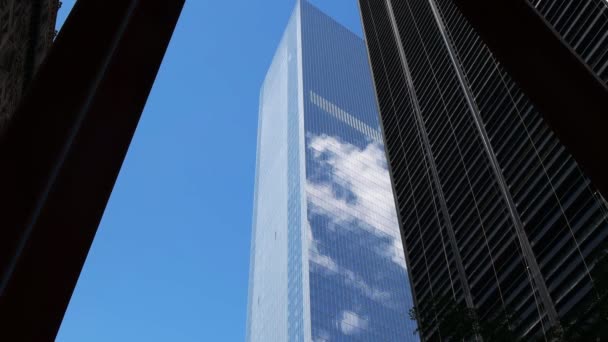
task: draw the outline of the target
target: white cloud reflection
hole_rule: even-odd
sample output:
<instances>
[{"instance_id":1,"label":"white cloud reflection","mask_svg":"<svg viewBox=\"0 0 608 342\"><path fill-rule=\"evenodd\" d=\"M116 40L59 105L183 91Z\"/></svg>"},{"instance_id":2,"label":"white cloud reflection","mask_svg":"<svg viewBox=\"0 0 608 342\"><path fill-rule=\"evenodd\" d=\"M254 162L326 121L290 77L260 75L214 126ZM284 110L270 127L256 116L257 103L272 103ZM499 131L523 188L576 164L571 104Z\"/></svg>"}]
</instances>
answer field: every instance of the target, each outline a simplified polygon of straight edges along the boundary
<instances>
[{"instance_id":1,"label":"white cloud reflection","mask_svg":"<svg viewBox=\"0 0 608 342\"><path fill-rule=\"evenodd\" d=\"M339 323L340 329L344 335L354 335L358 334L363 330L367 329L368 323L367 319L362 317L356 313L351 311L343 311L340 318Z\"/></svg>"},{"instance_id":2,"label":"white cloud reflection","mask_svg":"<svg viewBox=\"0 0 608 342\"><path fill-rule=\"evenodd\" d=\"M363 149L326 135L312 137L310 144L315 161L321 165L330 167L333 172L329 181L323 182L308 182L306 188L311 210L316 213L328 217L331 221L332 227L341 226L353 227L355 223L360 223L355 227L361 227L380 237L390 239L390 247L382 246L376 252L391 259L394 263L405 270L405 264L391 185L383 147L378 142L371 142ZM347 279L356 279L356 275L350 276L351 271L343 270L328 256L318 253L311 231L309 236L312 253L311 260L332 271L344 274ZM349 191L353 195L354 201L334 190L336 185Z\"/></svg>"}]
</instances>

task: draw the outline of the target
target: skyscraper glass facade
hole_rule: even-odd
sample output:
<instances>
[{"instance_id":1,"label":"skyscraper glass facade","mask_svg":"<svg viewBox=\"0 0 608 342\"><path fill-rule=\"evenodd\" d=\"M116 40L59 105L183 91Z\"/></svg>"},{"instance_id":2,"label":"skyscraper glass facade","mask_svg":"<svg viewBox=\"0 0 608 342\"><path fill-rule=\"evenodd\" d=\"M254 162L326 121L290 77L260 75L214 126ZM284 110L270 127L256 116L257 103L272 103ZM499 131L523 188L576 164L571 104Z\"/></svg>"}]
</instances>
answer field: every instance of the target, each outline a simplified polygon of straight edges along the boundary
<instances>
[{"instance_id":1,"label":"skyscraper glass facade","mask_svg":"<svg viewBox=\"0 0 608 342\"><path fill-rule=\"evenodd\" d=\"M416 341L415 326L407 314L413 305L388 169L386 162L373 86L363 40L303 0L296 6L263 85L260 97L257 168L251 261L247 341Z\"/></svg>"},{"instance_id":2,"label":"skyscraper glass facade","mask_svg":"<svg viewBox=\"0 0 608 342\"><path fill-rule=\"evenodd\" d=\"M451 0L359 0L361 8L398 204L417 308L430 327L422 334L427 341L441 340L435 317L437 299L448 296L475 309L482 321L499 320L506 316L513 316L511 328L528 341L546 333L561 320L566 321L577 312L575 307L597 293L591 274L597 257L608 241L608 220L606 204L526 95L497 61ZM605 68L605 28L607 21L605 7L595 0L571 1L529 1L601 79Z\"/></svg>"},{"instance_id":3,"label":"skyscraper glass facade","mask_svg":"<svg viewBox=\"0 0 608 342\"><path fill-rule=\"evenodd\" d=\"M565 0L528 0L529 2L561 38L604 83L608 84L608 2L604 0L579 0L575 1Z\"/></svg>"}]
</instances>

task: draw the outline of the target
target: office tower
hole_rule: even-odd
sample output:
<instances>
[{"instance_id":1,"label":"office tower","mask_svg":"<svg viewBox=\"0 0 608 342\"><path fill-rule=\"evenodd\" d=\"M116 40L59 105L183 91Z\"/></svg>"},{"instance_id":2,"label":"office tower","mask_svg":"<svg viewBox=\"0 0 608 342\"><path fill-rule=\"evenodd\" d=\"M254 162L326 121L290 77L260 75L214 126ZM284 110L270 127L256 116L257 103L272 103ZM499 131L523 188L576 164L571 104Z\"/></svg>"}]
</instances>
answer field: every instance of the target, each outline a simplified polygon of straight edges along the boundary
<instances>
[{"instance_id":1,"label":"office tower","mask_svg":"<svg viewBox=\"0 0 608 342\"><path fill-rule=\"evenodd\" d=\"M608 233L606 205L528 99L494 59L489 51L450 0L359 0L380 110L408 265L417 309L430 325L422 334L426 340L438 340L440 335L432 315L442 309L432 310L433 303L447 296L476 309L482 322L512 316L511 326L517 334L527 339L544 334L560 320L568 319L578 304L595 293L590 273L599 251L605 244ZM564 8L561 14L572 15Z\"/></svg>"},{"instance_id":2,"label":"office tower","mask_svg":"<svg viewBox=\"0 0 608 342\"><path fill-rule=\"evenodd\" d=\"M558 0L528 0L529 2L559 36L604 83L608 83L608 3L604 0L580 0L576 1Z\"/></svg>"},{"instance_id":3,"label":"office tower","mask_svg":"<svg viewBox=\"0 0 608 342\"><path fill-rule=\"evenodd\" d=\"M51 45L55 34L55 22L59 4L58 0L43 0L39 1L25 0L5 0L0 2L0 133L4 127L17 106L24 92Z\"/></svg>"},{"instance_id":4,"label":"office tower","mask_svg":"<svg viewBox=\"0 0 608 342\"><path fill-rule=\"evenodd\" d=\"M340 25L305 1L301 1L296 6L262 87L260 96L258 141L247 333L247 341L415 341L415 324L409 318L408 312L412 306L411 296L388 171L385 158L369 65L363 40Z\"/></svg>"}]
</instances>

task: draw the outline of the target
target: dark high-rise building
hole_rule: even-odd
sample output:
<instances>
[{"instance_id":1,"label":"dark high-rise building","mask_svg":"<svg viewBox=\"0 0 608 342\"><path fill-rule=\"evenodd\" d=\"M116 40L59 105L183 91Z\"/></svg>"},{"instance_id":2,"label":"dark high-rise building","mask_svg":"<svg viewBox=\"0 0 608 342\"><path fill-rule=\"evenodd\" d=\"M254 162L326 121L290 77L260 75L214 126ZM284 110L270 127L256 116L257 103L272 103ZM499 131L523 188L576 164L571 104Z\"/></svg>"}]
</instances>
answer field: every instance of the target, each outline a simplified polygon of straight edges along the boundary
<instances>
[{"instance_id":1,"label":"dark high-rise building","mask_svg":"<svg viewBox=\"0 0 608 342\"><path fill-rule=\"evenodd\" d=\"M256 185L253 224L247 334L247 342L348 341L419 341L414 334L415 324L407 315L413 304L381 134L373 87L364 41L310 4L303 0L298 1L263 84L260 95Z\"/></svg>"},{"instance_id":2,"label":"dark high-rise building","mask_svg":"<svg viewBox=\"0 0 608 342\"><path fill-rule=\"evenodd\" d=\"M607 206L532 104L504 70L450 0L359 0L379 105L389 162L415 301L421 317L430 314L434 302L447 296L476 309L481 320L490 320L504 314L513 316L512 327L519 335L527 337L542 335L560 321L572 315L577 305L595 293L591 272L598 252L608 237ZM581 58L605 80L608 23L605 1L533 1L538 10ZM421 333L425 339L435 341L441 336L431 317L430 327Z\"/></svg>"},{"instance_id":3,"label":"dark high-rise building","mask_svg":"<svg viewBox=\"0 0 608 342\"><path fill-rule=\"evenodd\" d=\"M55 23L59 4L59 0L0 0L0 133L12 115L37 68L44 58L52 43L55 33Z\"/></svg>"},{"instance_id":4,"label":"dark high-rise building","mask_svg":"<svg viewBox=\"0 0 608 342\"><path fill-rule=\"evenodd\" d=\"M608 83L608 2L604 0L579 0L575 1L559 0L528 0L529 2L559 36L585 63L604 83Z\"/></svg>"}]
</instances>

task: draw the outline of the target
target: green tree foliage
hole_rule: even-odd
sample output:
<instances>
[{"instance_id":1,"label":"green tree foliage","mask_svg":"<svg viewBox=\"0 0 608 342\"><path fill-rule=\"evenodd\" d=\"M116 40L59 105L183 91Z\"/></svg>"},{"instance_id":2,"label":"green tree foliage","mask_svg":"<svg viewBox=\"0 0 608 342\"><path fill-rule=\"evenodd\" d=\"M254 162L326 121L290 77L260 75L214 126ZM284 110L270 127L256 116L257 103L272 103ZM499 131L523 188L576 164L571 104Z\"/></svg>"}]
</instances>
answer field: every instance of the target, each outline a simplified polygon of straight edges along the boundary
<instances>
[{"instance_id":1,"label":"green tree foliage","mask_svg":"<svg viewBox=\"0 0 608 342\"><path fill-rule=\"evenodd\" d=\"M524 341L512 329L516 322L515 318L507 312L502 312L493 317L486 317L480 318L475 310L466 306L462 301L455 301L450 295L434 301L419 311L415 308L410 311L410 318L417 321L418 327L417 333L428 332L438 328L443 341L515 342ZM537 341L542 342L608 342L608 250L603 252L598 256L591 272L594 288L588 300L584 301L574 308L568 319L563 320L560 324L550 329L546 336L541 336Z\"/></svg>"},{"instance_id":2,"label":"green tree foliage","mask_svg":"<svg viewBox=\"0 0 608 342\"><path fill-rule=\"evenodd\" d=\"M603 251L599 256L591 272L594 288L589 299L576 307L571 315L569 319L562 321L560 326L552 328L549 334L550 341L555 342L583 342L608 341L608 251Z\"/></svg>"},{"instance_id":3,"label":"green tree foliage","mask_svg":"<svg viewBox=\"0 0 608 342\"><path fill-rule=\"evenodd\" d=\"M425 314L421 314L414 308L410 313L410 317L418 323L418 333L431 331L434 327L438 327L439 333L444 341L474 341L495 342L516 342L520 340L511 329L512 323L511 316L503 312L492 318L486 318L480 319L475 309L467 307L464 303L455 301L452 297L445 297L435 301L425 310Z\"/></svg>"}]
</instances>

